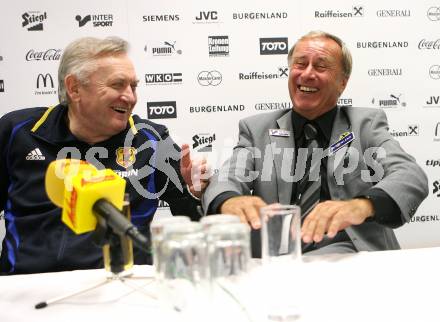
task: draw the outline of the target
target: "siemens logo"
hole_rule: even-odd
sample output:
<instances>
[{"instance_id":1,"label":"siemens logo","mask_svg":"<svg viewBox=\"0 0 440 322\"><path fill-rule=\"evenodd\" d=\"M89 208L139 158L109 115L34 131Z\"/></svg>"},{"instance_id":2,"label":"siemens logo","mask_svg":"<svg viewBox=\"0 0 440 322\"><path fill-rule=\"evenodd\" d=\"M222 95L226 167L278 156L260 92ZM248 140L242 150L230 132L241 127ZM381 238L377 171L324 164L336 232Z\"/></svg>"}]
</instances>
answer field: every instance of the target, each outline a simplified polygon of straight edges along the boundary
<instances>
[{"instance_id":1,"label":"siemens logo","mask_svg":"<svg viewBox=\"0 0 440 322\"><path fill-rule=\"evenodd\" d=\"M169 14L165 14L163 15L145 15L141 18L143 18L143 22L175 22L180 21L180 16L177 14L167 15Z\"/></svg>"}]
</instances>

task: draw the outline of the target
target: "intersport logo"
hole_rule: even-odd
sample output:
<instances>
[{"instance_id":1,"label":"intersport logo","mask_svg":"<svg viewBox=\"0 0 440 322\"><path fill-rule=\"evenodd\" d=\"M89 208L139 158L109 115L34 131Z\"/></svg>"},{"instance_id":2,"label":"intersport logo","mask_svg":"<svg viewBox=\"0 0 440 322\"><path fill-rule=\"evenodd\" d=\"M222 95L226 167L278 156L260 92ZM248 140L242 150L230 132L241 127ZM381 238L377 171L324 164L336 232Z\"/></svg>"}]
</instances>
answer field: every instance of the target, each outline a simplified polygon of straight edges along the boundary
<instances>
[{"instance_id":1,"label":"intersport logo","mask_svg":"<svg viewBox=\"0 0 440 322\"><path fill-rule=\"evenodd\" d=\"M260 55L274 55L287 54L288 52L288 38L286 37L279 37L275 38L261 38L259 39L260 47Z\"/></svg>"}]
</instances>

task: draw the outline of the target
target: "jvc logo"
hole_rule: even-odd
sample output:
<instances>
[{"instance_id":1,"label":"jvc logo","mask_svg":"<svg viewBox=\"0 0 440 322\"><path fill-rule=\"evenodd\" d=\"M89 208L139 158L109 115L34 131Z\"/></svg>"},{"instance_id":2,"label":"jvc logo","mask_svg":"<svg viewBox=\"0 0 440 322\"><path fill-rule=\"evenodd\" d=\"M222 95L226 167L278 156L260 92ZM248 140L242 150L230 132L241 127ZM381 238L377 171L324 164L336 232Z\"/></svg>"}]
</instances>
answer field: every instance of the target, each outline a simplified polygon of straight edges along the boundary
<instances>
[{"instance_id":1,"label":"jvc logo","mask_svg":"<svg viewBox=\"0 0 440 322\"><path fill-rule=\"evenodd\" d=\"M54 82L52 76L48 73L47 73L44 75L40 73L37 78L37 83L36 83L38 90L40 87L40 81L42 81L44 89L45 88L49 87L48 80L50 80L50 87L53 88L54 88Z\"/></svg>"},{"instance_id":2,"label":"jvc logo","mask_svg":"<svg viewBox=\"0 0 440 322\"><path fill-rule=\"evenodd\" d=\"M287 54L288 52L288 38L284 37L282 38L260 38L260 55L270 55Z\"/></svg>"},{"instance_id":3,"label":"jvc logo","mask_svg":"<svg viewBox=\"0 0 440 322\"><path fill-rule=\"evenodd\" d=\"M440 96L431 96L427 102L426 100L426 104L429 105L439 105L440 103Z\"/></svg>"},{"instance_id":4,"label":"jvc logo","mask_svg":"<svg viewBox=\"0 0 440 322\"><path fill-rule=\"evenodd\" d=\"M159 74L145 74L145 81L147 85L156 84L161 84L182 83L182 73L163 73Z\"/></svg>"},{"instance_id":5,"label":"jvc logo","mask_svg":"<svg viewBox=\"0 0 440 322\"><path fill-rule=\"evenodd\" d=\"M147 109L148 119L160 119L173 118L177 118L176 103L176 101L163 101L161 102L147 102Z\"/></svg>"},{"instance_id":6,"label":"jvc logo","mask_svg":"<svg viewBox=\"0 0 440 322\"><path fill-rule=\"evenodd\" d=\"M213 20L218 20L218 12L216 11L201 11L198 16L195 17L196 21Z\"/></svg>"}]
</instances>

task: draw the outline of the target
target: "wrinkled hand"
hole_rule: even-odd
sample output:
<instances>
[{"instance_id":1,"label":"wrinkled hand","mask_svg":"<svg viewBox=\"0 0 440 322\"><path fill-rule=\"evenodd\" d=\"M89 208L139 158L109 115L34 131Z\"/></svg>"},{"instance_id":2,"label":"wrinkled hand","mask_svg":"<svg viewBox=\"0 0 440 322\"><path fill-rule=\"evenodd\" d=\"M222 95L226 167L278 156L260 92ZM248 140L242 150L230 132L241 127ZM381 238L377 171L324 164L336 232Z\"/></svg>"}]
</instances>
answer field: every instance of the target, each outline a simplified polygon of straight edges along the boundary
<instances>
[{"instance_id":1,"label":"wrinkled hand","mask_svg":"<svg viewBox=\"0 0 440 322\"><path fill-rule=\"evenodd\" d=\"M306 217L303 223L301 231L303 241L306 243L315 242L320 242L323 238L325 232L329 238L335 237L338 231L340 231L352 225L358 225L364 222L366 218L372 216L374 210L371 201L366 199L353 199L346 201L326 201L318 204Z\"/></svg>"},{"instance_id":2,"label":"wrinkled hand","mask_svg":"<svg viewBox=\"0 0 440 322\"><path fill-rule=\"evenodd\" d=\"M210 176L209 166L208 165L206 159L191 160L190 153L189 145L184 143L181 147L180 172L185 182L188 186L192 194L197 197L200 198L202 194L208 185Z\"/></svg>"},{"instance_id":3,"label":"wrinkled hand","mask_svg":"<svg viewBox=\"0 0 440 322\"><path fill-rule=\"evenodd\" d=\"M250 223L253 229L257 229L261 228L261 225L259 213L260 208L267 205L260 197L250 196L237 196L226 200L220 208L220 212L224 214L234 214L239 216L242 222L246 223Z\"/></svg>"}]
</instances>

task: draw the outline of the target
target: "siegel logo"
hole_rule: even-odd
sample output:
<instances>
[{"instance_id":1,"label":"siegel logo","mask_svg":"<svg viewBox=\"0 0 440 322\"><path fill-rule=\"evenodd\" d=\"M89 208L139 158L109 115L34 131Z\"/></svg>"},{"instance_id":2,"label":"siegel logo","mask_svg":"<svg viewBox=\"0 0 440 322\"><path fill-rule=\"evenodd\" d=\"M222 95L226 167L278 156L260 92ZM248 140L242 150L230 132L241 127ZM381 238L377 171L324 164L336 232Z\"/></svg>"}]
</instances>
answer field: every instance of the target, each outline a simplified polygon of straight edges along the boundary
<instances>
[{"instance_id":1,"label":"siegel logo","mask_svg":"<svg viewBox=\"0 0 440 322\"><path fill-rule=\"evenodd\" d=\"M175 22L180 21L180 17L179 14L163 14L161 15L145 15L141 18L143 18L143 22Z\"/></svg>"},{"instance_id":2,"label":"siegel logo","mask_svg":"<svg viewBox=\"0 0 440 322\"><path fill-rule=\"evenodd\" d=\"M410 17L411 15L411 11L408 9L385 9L381 10L377 10L376 13L377 17L384 18L393 18Z\"/></svg>"},{"instance_id":3,"label":"siegel logo","mask_svg":"<svg viewBox=\"0 0 440 322\"><path fill-rule=\"evenodd\" d=\"M147 109L148 119L160 119L177 118L177 116L176 101L162 101L158 102L147 102Z\"/></svg>"},{"instance_id":4,"label":"siegel logo","mask_svg":"<svg viewBox=\"0 0 440 322\"><path fill-rule=\"evenodd\" d=\"M75 15L75 19L78 23L78 26L81 27L85 26L88 22L92 22L92 26L95 27L110 27L113 25L113 21L114 19L112 14L89 14L83 17L79 15Z\"/></svg>"},{"instance_id":5,"label":"siegel logo","mask_svg":"<svg viewBox=\"0 0 440 322\"><path fill-rule=\"evenodd\" d=\"M146 85L159 85L178 84L182 84L182 73L160 73L156 74L145 74L145 79Z\"/></svg>"},{"instance_id":6,"label":"siegel logo","mask_svg":"<svg viewBox=\"0 0 440 322\"><path fill-rule=\"evenodd\" d=\"M360 5L358 6L354 6L350 9L352 10L342 11L338 10L334 11L331 9L326 10L322 11L315 11L314 13L314 17L317 18L347 18L360 17L364 17L364 6Z\"/></svg>"},{"instance_id":7,"label":"siegel logo","mask_svg":"<svg viewBox=\"0 0 440 322\"><path fill-rule=\"evenodd\" d=\"M208 46L209 56L212 57L225 57L229 56L229 36L208 36Z\"/></svg>"},{"instance_id":8,"label":"siegel logo","mask_svg":"<svg viewBox=\"0 0 440 322\"><path fill-rule=\"evenodd\" d=\"M24 27L29 31L43 31L43 23L47 18L47 12L33 11L29 11L22 14L22 27Z\"/></svg>"},{"instance_id":9,"label":"siegel logo","mask_svg":"<svg viewBox=\"0 0 440 322\"><path fill-rule=\"evenodd\" d=\"M212 152L212 145L215 140L216 140L216 136L214 132L214 134L208 133L198 133L200 134L196 134L192 137L193 143L192 148L198 152Z\"/></svg>"},{"instance_id":10,"label":"siegel logo","mask_svg":"<svg viewBox=\"0 0 440 322\"><path fill-rule=\"evenodd\" d=\"M222 81L222 74L219 72L214 70L212 71L201 71L198 75L197 79L199 84L203 86L215 86L219 85Z\"/></svg>"},{"instance_id":11,"label":"siegel logo","mask_svg":"<svg viewBox=\"0 0 440 322\"><path fill-rule=\"evenodd\" d=\"M126 169L134 164L136 160L136 156L137 150L133 147L120 147L115 151L116 155L116 163L122 167L126 168Z\"/></svg>"},{"instance_id":12,"label":"siegel logo","mask_svg":"<svg viewBox=\"0 0 440 322\"><path fill-rule=\"evenodd\" d=\"M400 94L395 94L390 94L377 97L374 97L371 102L373 106L375 106L383 108L389 108L406 107L406 103L404 99L403 94L399 93Z\"/></svg>"},{"instance_id":13,"label":"siegel logo","mask_svg":"<svg viewBox=\"0 0 440 322\"><path fill-rule=\"evenodd\" d=\"M440 21L440 7L430 7L427 12L427 16L429 20L434 21Z\"/></svg>"},{"instance_id":14,"label":"siegel logo","mask_svg":"<svg viewBox=\"0 0 440 322\"><path fill-rule=\"evenodd\" d=\"M429 74L430 78L437 80L440 79L440 65L432 65L429 70Z\"/></svg>"},{"instance_id":15,"label":"siegel logo","mask_svg":"<svg viewBox=\"0 0 440 322\"><path fill-rule=\"evenodd\" d=\"M279 38L261 38L259 39L260 45L260 55L272 55L287 54L288 52L288 38L286 37L283 37Z\"/></svg>"},{"instance_id":16,"label":"siegel logo","mask_svg":"<svg viewBox=\"0 0 440 322\"><path fill-rule=\"evenodd\" d=\"M48 49L45 51L36 51L32 49L27 52L27 53L25 57L27 62L28 61L41 61L39 60L48 61L56 61L60 59L61 55L61 49Z\"/></svg>"}]
</instances>

